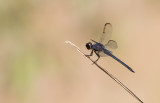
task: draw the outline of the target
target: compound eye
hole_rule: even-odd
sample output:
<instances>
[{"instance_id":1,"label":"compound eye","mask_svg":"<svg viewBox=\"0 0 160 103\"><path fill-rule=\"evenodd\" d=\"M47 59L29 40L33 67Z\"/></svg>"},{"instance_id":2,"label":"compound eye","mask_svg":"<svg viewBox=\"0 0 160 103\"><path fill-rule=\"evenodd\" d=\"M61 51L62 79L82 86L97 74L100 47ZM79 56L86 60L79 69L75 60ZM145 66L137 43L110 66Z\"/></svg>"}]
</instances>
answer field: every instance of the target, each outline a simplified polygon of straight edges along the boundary
<instances>
[{"instance_id":1,"label":"compound eye","mask_svg":"<svg viewBox=\"0 0 160 103\"><path fill-rule=\"evenodd\" d=\"M86 47L88 50L91 49L92 44L90 42L86 44Z\"/></svg>"}]
</instances>

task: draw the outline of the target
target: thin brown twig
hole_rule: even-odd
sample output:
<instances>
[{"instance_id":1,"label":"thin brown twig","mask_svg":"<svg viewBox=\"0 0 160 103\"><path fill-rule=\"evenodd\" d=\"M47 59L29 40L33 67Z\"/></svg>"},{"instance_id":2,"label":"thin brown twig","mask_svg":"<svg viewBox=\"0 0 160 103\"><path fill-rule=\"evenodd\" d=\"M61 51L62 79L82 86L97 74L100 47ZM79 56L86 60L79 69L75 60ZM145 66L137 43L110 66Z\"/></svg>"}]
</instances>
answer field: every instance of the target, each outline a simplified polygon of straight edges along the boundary
<instances>
[{"instance_id":1,"label":"thin brown twig","mask_svg":"<svg viewBox=\"0 0 160 103\"><path fill-rule=\"evenodd\" d=\"M91 61L94 63L92 64L94 64L100 69L104 72L115 81L123 88L130 94L140 102L143 103L143 101L139 98L128 88L119 80L110 73L105 69L103 68L95 62L88 56L85 55L80 49L80 48L71 42L69 41L65 41L65 43L68 43L77 49L78 53L79 51L80 53Z\"/></svg>"}]
</instances>

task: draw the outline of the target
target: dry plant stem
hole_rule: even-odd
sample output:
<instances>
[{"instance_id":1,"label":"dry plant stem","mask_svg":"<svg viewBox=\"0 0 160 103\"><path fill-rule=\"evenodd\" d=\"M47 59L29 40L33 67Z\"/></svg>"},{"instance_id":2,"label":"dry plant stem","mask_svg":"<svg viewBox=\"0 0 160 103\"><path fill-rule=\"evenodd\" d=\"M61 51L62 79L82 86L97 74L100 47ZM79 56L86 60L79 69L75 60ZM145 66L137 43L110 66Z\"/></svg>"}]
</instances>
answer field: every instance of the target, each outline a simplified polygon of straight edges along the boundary
<instances>
[{"instance_id":1,"label":"dry plant stem","mask_svg":"<svg viewBox=\"0 0 160 103\"><path fill-rule=\"evenodd\" d=\"M140 99L129 89L121 82L115 77L111 74L105 69L100 66L95 62L88 56L87 56L81 51L79 47L76 46L76 45L69 41L65 41L65 43L68 43L76 48L79 53L80 51L80 53L91 61L94 63L92 64L94 64L100 69L113 79L115 81L122 87L130 94L134 97L140 102L142 103L144 102Z\"/></svg>"}]
</instances>

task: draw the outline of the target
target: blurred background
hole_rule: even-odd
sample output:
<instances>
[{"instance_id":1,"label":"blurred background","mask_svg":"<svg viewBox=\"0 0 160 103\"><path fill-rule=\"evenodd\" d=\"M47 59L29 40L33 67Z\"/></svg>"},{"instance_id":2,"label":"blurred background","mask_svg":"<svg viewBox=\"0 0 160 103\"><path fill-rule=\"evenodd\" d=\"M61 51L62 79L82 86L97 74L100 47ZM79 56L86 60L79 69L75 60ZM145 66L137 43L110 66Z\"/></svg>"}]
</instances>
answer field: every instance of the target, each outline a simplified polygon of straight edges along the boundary
<instances>
[{"instance_id":1,"label":"blurred background","mask_svg":"<svg viewBox=\"0 0 160 103\"><path fill-rule=\"evenodd\" d=\"M131 67L137 73L132 73L120 64L111 58L102 58L97 62L115 76L136 94L141 99L146 103L159 103L160 101L160 54L160 0L122 0L118 1L110 0L32 0L1 0L0 3L0 103L107 103L139 103L139 102L94 65L71 46L63 42L67 40L71 41L81 48L87 55L91 52L85 49L85 44L92 39L98 41L103 29L103 27L106 22L110 22L113 26L112 39L118 42L118 49L113 53L119 58ZM97 58L94 54L93 59Z\"/></svg>"}]
</instances>

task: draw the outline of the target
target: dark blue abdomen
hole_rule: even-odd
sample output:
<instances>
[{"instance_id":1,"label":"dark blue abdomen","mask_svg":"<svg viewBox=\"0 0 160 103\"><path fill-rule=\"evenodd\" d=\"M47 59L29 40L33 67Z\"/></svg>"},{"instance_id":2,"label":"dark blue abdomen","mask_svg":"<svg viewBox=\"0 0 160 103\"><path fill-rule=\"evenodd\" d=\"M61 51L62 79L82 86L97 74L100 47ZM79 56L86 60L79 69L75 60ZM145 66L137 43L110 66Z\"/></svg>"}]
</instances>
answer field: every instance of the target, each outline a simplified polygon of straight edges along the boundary
<instances>
[{"instance_id":1,"label":"dark blue abdomen","mask_svg":"<svg viewBox=\"0 0 160 103\"><path fill-rule=\"evenodd\" d=\"M120 63L127 68L132 72L134 72L130 67L119 59L110 52L109 51L105 49L105 51L104 52L108 55L112 57L112 58L116 60Z\"/></svg>"}]
</instances>

